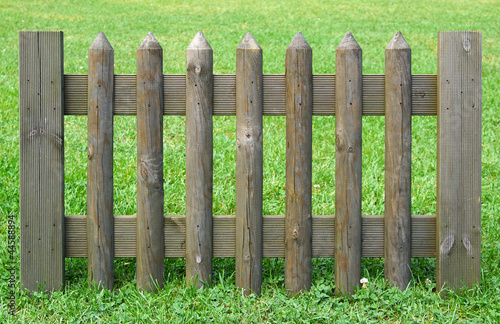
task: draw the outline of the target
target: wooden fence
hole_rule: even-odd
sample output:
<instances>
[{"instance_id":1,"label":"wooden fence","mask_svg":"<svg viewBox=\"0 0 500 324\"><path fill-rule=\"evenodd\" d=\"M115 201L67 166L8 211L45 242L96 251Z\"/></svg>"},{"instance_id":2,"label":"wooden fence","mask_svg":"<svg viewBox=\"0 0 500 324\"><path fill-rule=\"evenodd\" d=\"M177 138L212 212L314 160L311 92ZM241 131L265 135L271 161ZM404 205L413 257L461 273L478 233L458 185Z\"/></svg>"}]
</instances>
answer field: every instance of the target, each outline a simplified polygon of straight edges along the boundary
<instances>
[{"instance_id":1,"label":"wooden fence","mask_svg":"<svg viewBox=\"0 0 500 324\"><path fill-rule=\"evenodd\" d=\"M202 33L198 33L187 49L186 75L163 75L163 49L150 32L137 50L137 75L115 75L113 49L102 32L89 47L89 75L65 75L63 69L63 32L34 32L19 33L20 95L20 166L21 282L28 290L37 291L40 283L48 291L64 286L64 260L68 257L88 257L89 279L109 289L113 289L113 258L118 257L137 257L137 286L150 292L163 287L164 257L186 257L186 279L202 287L210 278L213 257L236 257L236 285L260 295L262 276L262 257L285 257L285 284L291 295L311 287L311 257L334 257L336 293L351 293L360 282L361 257L385 257L385 278L403 290L410 281L410 257L437 257L437 288L469 286L480 282L481 220L481 32L438 32L437 75L412 75L411 70L411 50L401 33L397 33L386 48L385 75L362 75L362 50L350 32L336 49L336 75L312 75L312 50L300 32L296 35L286 50L285 75L262 75L262 50L252 35L247 34L236 50L236 75L213 75L212 49ZM437 215L411 215L411 115L437 115ZM113 215L113 115L137 115L137 216ZM311 215L312 115L335 115L336 131L335 215ZM286 216L262 216L263 156L262 115L286 115ZM385 115L385 216L361 216L362 115ZM87 216L64 215L64 115L88 115ZM213 115L236 115L236 216L212 216L213 148ZM164 216L162 119L164 115L186 115L186 216Z\"/></svg>"}]
</instances>

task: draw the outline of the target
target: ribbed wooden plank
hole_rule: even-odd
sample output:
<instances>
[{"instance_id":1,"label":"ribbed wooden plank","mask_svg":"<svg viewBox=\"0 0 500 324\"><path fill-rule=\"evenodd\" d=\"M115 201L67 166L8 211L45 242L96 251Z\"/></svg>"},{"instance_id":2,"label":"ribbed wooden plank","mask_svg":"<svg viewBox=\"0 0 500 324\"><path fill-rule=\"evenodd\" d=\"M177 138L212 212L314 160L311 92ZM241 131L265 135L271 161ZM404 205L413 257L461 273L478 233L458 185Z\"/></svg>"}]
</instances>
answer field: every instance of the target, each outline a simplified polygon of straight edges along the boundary
<instances>
[{"instance_id":1,"label":"ribbed wooden plank","mask_svg":"<svg viewBox=\"0 0 500 324\"><path fill-rule=\"evenodd\" d=\"M482 88L481 84L482 58L482 32L438 32L438 120L437 209L437 227L438 231L437 244L437 288L461 289L465 286L469 288L480 283L481 275L481 134Z\"/></svg>"},{"instance_id":2,"label":"ribbed wooden plank","mask_svg":"<svg viewBox=\"0 0 500 324\"><path fill-rule=\"evenodd\" d=\"M58 290L64 287L64 133L63 121L64 117L63 78L63 32L19 32L19 43L20 99L19 105L20 121L20 225L21 285L31 291L39 291L38 284L46 291Z\"/></svg>"},{"instance_id":3,"label":"ribbed wooden plank","mask_svg":"<svg viewBox=\"0 0 500 324\"><path fill-rule=\"evenodd\" d=\"M412 75L412 96L413 104L412 115L436 115L437 99L437 90L436 75ZM331 74L313 75L313 115L335 115L335 75ZM263 115L285 115L285 75L263 75ZM65 115L85 115L87 107L87 75L65 75ZM235 75L214 75L214 98L213 115L236 115L235 102L236 98L235 89ZM363 75L363 115L385 115L384 90L384 75ZM136 115L136 75L115 75L115 115ZM185 75L164 75L164 115L185 115Z\"/></svg>"},{"instance_id":4,"label":"ribbed wooden plank","mask_svg":"<svg viewBox=\"0 0 500 324\"><path fill-rule=\"evenodd\" d=\"M312 190L312 91L312 50L300 31L295 36L286 51L285 67L286 89L286 210L285 237L285 285L290 297L305 290L309 290L311 286L312 228L311 220L312 212L311 198Z\"/></svg>"},{"instance_id":5,"label":"ribbed wooden plank","mask_svg":"<svg viewBox=\"0 0 500 324\"><path fill-rule=\"evenodd\" d=\"M236 238L235 285L244 289L245 296L254 293L260 297L262 280L262 258L263 248L262 225L263 183L263 112L262 49L251 34L247 33L236 50L236 107L237 111L236 118Z\"/></svg>"},{"instance_id":6,"label":"ribbed wooden plank","mask_svg":"<svg viewBox=\"0 0 500 324\"><path fill-rule=\"evenodd\" d=\"M213 109L213 51L202 32L198 32L186 51L186 279L188 283L194 283L198 288L209 285L212 273L212 202L213 180L213 123L212 119Z\"/></svg>"},{"instance_id":7,"label":"ribbed wooden plank","mask_svg":"<svg viewBox=\"0 0 500 324\"><path fill-rule=\"evenodd\" d=\"M336 49L336 110L335 127L336 131L335 172L335 205L336 225L335 284L337 294L352 294L359 285L361 276L361 223L362 147L362 51L351 32L348 32Z\"/></svg>"},{"instance_id":8,"label":"ribbed wooden plank","mask_svg":"<svg viewBox=\"0 0 500 324\"><path fill-rule=\"evenodd\" d=\"M88 53L88 69L89 73L88 86L88 128L87 198L88 272L90 285L94 284L112 290L114 283L114 271L113 262L114 258L113 219L113 107L114 51L105 36L101 31L90 47Z\"/></svg>"},{"instance_id":9,"label":"ribbed wooden plank","mask_svg":"<svg viewBox=\"0 0 500 324\"><path fill-rule=\"evenodd\" d=\"M385 51L385 103L386 107L385 124L385 252L384 256L385 266L385 277L392 284L402 290L406 289L411 278L411 140L411 112L412 106L411 83L411 50L401 33L397 32L388 45Z\"/></svg>"},{"instance_id":10,"label":"ribbed wooden plank","mask_svg":"<svg viewBox=\"0 0 500 324\"><path fill-rule=\"evenodd\" d=\"M413 215L412 220L412 257L436 257L436 215ZM335 254L335 217L331 215L319 216L314 215L312 225L312 256L320 258L333 258ZM213 257L235 257L235 215L223 216L213 215ZM384 257L384 217L379 215L373 216L365 214L362 218L362 257ZM285 215L267 216L266 214L263 218L263 258L285 257L284 247ZM115 257L136 257L136 215L130 216L114 216ZM165 248L165 257L186 257L185 246L185 216L169 216L164 216ZM66 257L87 257L86 216L66 216Z\"/></svg>"},{"instance_id":11,"label":"ribbed wooden plank","mask_svg":"<svg viewBox=\"0 0 500 324\"><path fill-rule=\"evenodd\" d=\"M164 208L163 166L163 52L160 44L150 32L141 44L137 51L137 201L137 287L153 293L164 286L164 220L163 216Z\"/></svg>"}]
</instances>

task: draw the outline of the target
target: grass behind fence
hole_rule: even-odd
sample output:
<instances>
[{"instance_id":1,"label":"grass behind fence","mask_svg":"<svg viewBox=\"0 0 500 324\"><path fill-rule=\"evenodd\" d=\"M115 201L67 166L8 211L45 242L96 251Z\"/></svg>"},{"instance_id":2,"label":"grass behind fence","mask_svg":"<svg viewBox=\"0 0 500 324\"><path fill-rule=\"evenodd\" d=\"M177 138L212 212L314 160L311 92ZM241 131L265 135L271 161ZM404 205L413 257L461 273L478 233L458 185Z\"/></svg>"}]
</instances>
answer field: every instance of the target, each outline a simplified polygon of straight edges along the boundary
<instances>
[{"instance_id":1,"label":"grass behind fence","mask_svg":"<svg viewBox=\"0 0 500 324\"><path fill-rule=\"evenodd\" d=\"M402 293L387 287L383 280L383 261L379 259L363 259L362 275L370 279L369 289L362 289L350 299L332 297L334 259L315 259L313 263L313 289L303 297L288 299L283 287L283 260L265 259L262 298L242 298L234 285L234 259L219 259L214 262L214 288L198 292L184 285L184 259L166 260L166 288L156 296L142 295L135 290L135 259L116 259L116 292L100 292L86 287L86 259L70 259L66 261L67 291L52 298L39 294L30 299L25 293L17 292L17 319L21 321L87 321L169 318L179 322L212 319L216 321L322 321L337 320L368 322L380 320L397 321L449 322L476 318L493 321L500 316L500 273L498 262L500 256L499 189L500 154L496 138L500 131L498 119L500 90L499 62L500 44L499 6L497 1L454 1L452 6L444 1L427 1L396 3L389 1L275 1L271 2L257 1L169 1L103 1L98 4L79 1L6 1L0 3L0 33L3 43L0 52L0 112L1 128L0 197L2 260L7 260L6 217L19 214L18 30L63 30L65 34L65 73L82 74L87 72L87 50L98 32L103 30L115 51L115 74L135 73L137 48L148 32L152 31L164 49L164 73L185 73L185 49L199 29L204 32L214 51L214 74L235 73L235 49L248 30L253 34L263 49L264 73L284 73L284 51L297 31L302 31L313 50L313 70L315 74L334 73L335 49L346 32L351 30L363 50L363 73L384 73L384 49L396 31L401 30L412 49L412 70L413 74L436 73L437 31L442 30L483 30L483 90L482 285L463 296L452 296L445 302L432 292L433 285L425 285L425 278L435 281L435 263L433 259L413 259L413 278L408 290ZM413 117L412 168L412 214L436 214L436 117ZM115 214L130 215L136 213L136 126L134 117L116 116L115 120L114 177ZM214 121L214 215L235 214L235 116L215 116ZM313 117L313 214L334 214L334 133L334 116ZM66 214L86 214L86 116L66 116L65 121L65 184ZM264 117L264 214L285 214L285 117ZM384 214L384 117L363 117L363 214ZM185 214L185 132L184 117L167 115L164 119L165 181L165 214ZM2 309L0 320L12 319L6 315L7 275L4 265L1 270L0 290Z\"/></svg>"}]
</instances>

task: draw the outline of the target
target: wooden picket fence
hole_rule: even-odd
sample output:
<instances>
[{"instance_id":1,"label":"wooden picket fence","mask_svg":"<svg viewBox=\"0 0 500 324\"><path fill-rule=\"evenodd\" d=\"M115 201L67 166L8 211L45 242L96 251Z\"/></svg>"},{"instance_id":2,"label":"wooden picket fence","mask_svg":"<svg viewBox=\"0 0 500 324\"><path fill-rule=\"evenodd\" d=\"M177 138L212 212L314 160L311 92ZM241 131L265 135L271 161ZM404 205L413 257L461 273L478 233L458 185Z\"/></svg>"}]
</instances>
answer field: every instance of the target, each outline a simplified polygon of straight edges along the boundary
<instances>
[{"instance_id":1,"label":"wooden picket fence","mask_svg":"<svg viewBox=\"0 0 500 324\"><path fill-rule=\"evenodd\" d=\"M311 286L311 257L334 257L337 293L351 293L360 283L361 257L385 257L385 278L401 289L405 289L410 281L410 257L435 257L437 266L437 288L470 286L480 282L481 222L481 32L438 32L437 75L412 75L411 70L411 50L401 33L396 34L385 50L385 75L362 75L362 50L350 32L336 49L335 75L312 75L312 50L300 32L296 35L286 50L285 75L262 75L262 50L252 35L247 34L236 50L236 75L213 75L212 49L202 33L198 33L186 51L186 75L163 75L163 49L150 32L137 50L137 75L115 75L113 49L102 32L90 46L88 75L65 75L63 69L63 32L29 31L19 33L20 97L20 205L21 227L21 283L30 291L61 289L64 285L64 263L66 257L88 257L89 279L109 289L113 288L113 258L118 257L137 257L137 286L150 292L164 287L164 257L186 257L186 280L201 286L210 280L213 257L235 257L237 286L260 295L262 276L262 257L285 257L285 284L291 296ZM411 115L437 115L437 215L411 215ZM137 214L132 216L113 215L113 115L137 115ZM336 131L335 215L311 215L312 115L335 115ZM361 187L362 115L385 115L385 216L361 215ZM286 216L262 216L263 156L262 115L286 115ZM87 216L64 215L64 115L88 115ZM236 115L236 216L212 216L213 146L213 115ZM164 216L163 165L163 115L186 115L186 216Z\"/></svg>"}]
</instances>

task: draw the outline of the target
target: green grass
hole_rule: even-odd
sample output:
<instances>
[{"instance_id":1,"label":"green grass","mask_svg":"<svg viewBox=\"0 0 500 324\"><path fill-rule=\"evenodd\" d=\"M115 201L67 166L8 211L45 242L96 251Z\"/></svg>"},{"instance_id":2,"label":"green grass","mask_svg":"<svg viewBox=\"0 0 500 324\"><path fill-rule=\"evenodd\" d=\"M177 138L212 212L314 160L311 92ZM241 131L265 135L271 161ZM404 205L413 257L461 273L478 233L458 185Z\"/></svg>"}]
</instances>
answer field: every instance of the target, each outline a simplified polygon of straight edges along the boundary
<instances>
[{"instance_id":1,"label":"green grass","mask_svg":"<svg viewBox=\"0 0 500 324\"><path fill-rule=\"evenodd\" d=\"M0 35L3 42L0 52L0 118L2 125L0 136L0 173L1 255L0 282L1 322L145 322L151 320L181 322L213 321L218 322L429 322L497 322L500 317L500 229L499 146L496 139L500 131L499 115L500 79L498 72L500 57L500 7L498 1L419 1L396 3L392 1L246 1L102 1L98 3L79 1L20 1L2 0L0 4ZM33 298L18 289L16 317L7 316L7 215L14 215L19 223L18 30L63 30L65 34L65 74L82 74L87 72L87 51L97 33L103 30L115 51L115 74L135 73L136 48L151 30L164 48L164 73L185 73L185 49L199 29L203 31L214 50L214 73L235 73L235 49L248 30L253 34L264 51L264 73L284 73L284 56L286 48L296 32L302 31L313 50L313 69L316 74L333 73L335 49L346 32L351 30L363 50L363 73L384 73L384 49L396 31L401 30L412 49L412 72L416 74L436 73L437 32L441 30L482 30L483 34L482 283L462 296L452 295L445 301L432 291L434 284L425 285L427 277L435 283L435 259L412 259L412 281L405 293L388 287L383 278L383 259L363 259L362 275L370 279L369 289L361 289L351 298L332 297L334 260L330 259L313 259L313 289L299 298L287 298L284 288L283 259L266 259L264 263L264 280L261 298L243 298L234 284L234 259L214 259L214 288L198 291L184 284L185 263L183 259L166 259L166 288L156 295L140 294L135 287L135 259L115 259L116 290L109 292L87 288L85 259L66 259L66 290L52 295L36 294ZM436 117L413 117L412 178L412 214L436 214ZM214 117L214 214L235 214L235 117ZM136 211L136 127L134 117L117 116L115 120L115 214L130 215ZM313 121L313 185L313 214L334 214L334 117L315 117ZM285 125L283 117L264 117L264 214L285 214ZM363 214L382 214L384 209L384 119L380 117L363 117ZM66 214L86 214L86 117L65 117L65 188ZM164 118L165 164L165 214L185 214L184 116Z\"/></svg>"}]
</instances>

